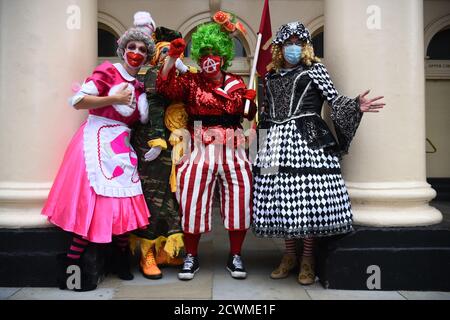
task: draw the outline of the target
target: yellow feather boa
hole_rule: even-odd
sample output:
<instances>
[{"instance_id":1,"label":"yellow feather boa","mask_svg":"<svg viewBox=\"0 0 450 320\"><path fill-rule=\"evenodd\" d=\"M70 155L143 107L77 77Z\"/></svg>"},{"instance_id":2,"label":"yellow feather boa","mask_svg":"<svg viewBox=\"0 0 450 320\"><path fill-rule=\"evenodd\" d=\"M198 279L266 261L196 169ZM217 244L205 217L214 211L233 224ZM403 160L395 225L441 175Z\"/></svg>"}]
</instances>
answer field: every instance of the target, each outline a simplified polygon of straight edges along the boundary
<instances>
[{"instance_id":1,"label":"yellow feather boa","mask_svg":"<svg viewBox=\"0 0 450 320\"><path fill-rule=\"evenodd\" d=\"M169 181L171 188L171 192L176 192L176 173L175 166L179 161L183 155L188 146L187 145L189 133L186 129L188 120L188 116L185 110L183 103L178 102L172 104L166 109L165 116L165 125L171 132L169 139L169 143L173 146L172 157L172 168L170 177Z\"/></svg>"},{"instance_id":2,"label":"yellow feather boa","mask_svg":"<svg viewBox=\"0 0 450 320\"><path fill-rule=\"evenodd\" d=\"M155 247L155 252L157 255L162 248L167 254L170 258L174 258L180 255L180 251L184 249L184 242L182 233L176 233L167 237L161 236L153 240L148 239L139 237L135 235L130 235L130 248L133 254L136 254L136 250L139 246L142 253L144 254L153 247Z\"/></svg>"}]
</instances>

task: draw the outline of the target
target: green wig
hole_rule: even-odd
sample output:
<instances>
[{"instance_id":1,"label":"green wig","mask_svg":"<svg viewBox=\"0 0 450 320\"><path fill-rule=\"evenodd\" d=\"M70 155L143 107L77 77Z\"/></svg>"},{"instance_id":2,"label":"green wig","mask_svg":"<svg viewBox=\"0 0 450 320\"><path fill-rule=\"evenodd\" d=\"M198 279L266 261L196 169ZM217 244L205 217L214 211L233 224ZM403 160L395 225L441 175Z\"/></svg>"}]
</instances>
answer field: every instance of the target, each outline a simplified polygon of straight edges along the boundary
<instances>
[{"instance_id":1,"label":"green wig","mask_svg":"<svg viewBox=\"0 0 450 320\"><path fill-rule=\"evenodd\" d=\"M227 32L222 31L221 25L214 23L209 23L199 26L192 36L192 41L191 54L194 60L198 62L202 56L208 53L208 49L211 49L212 53L222 57L224 61L223 70L226 70L230 66L234 56L234 42Z\"/></svg>"}]
</instances>

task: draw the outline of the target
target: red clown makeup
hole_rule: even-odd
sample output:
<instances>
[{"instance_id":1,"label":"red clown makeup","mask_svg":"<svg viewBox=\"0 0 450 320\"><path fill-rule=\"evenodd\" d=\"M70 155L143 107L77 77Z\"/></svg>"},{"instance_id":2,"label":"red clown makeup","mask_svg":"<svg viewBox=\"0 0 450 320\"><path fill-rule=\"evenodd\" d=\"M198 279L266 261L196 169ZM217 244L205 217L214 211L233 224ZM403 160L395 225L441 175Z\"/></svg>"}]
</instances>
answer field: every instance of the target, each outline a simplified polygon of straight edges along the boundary
<instances>
[{"instance_id":1,"label":"red clown makeup","mask_svg":"<svg viewBox=\"0 0 450 320\"><path fill-rule=\"evenodd\" d=\"M137 69L139 69L143 65L145 60L147 56L147 50L145 46L145 45L132 41L127 46L124 55L124 59L127 64L130 68Z\"/></svg>"},{"instance_id":2,"label":"red clown makeup","mask_svg":"<svg viewBox=\"0 0 450 320\"><path fill-rule=\"evenodd\" d=\"M126 61L129 66L134 68L138 68L141 67L146 57L139 53L129 52L127 52L125 53L126 57Z\"/></svg>"}]
</instances>

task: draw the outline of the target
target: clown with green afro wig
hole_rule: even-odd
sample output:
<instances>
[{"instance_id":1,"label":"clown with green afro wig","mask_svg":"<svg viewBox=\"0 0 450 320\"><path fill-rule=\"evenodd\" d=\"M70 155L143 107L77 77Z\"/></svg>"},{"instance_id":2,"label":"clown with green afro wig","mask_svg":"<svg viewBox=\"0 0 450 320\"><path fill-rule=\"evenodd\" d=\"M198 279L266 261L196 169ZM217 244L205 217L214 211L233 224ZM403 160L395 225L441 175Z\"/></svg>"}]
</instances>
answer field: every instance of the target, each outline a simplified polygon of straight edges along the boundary
<instances>
[{"instance_id":1,"label":"clown with green afro wig","mask_svg":"<svg viewBox=\"0 0 450 320\"><path fill-rule=\"evenodd\" d=\"M234 46L233 37L239 32L245 35L243 24L234 20L234 15L219 10L212 18L214 22L201 25L192 36L191 57L196 60L201 69L198 73L177 73L175 63L186 47L185 39L179 38L171 41L169 51L156 81L156 91L171 101L181 101L184 105L187 117L185 132L179 131L173 141L182 142L176 159L177 164L174 184L178 202L183 204L180 208L181 221L186 256L178 276L179 280L191 280L199 270L198 247L201 235L211 231L212 206L216 185L222 190L232 190L237 197L229 196L227 192L221 193L221 211L224 217L223 222L229 233L230 249L226 268L230 273L232 278L244 279L247 275L241 256L241 249L247 231L250 227L252 204L251 200L252 188L252 171L249 165L245 149L246 138L243 133L242 121L244 117L251 121L256 113L256 91L248 88L240 76L226 71L234 57ZM245 106L248 100L249 112L245 113ZM202 178L197 179L198 173L204 173Z\"/></svg>"},{"instance_id":2,"label":"clown with green afro wig","mask_svg":"<svg viewBox=\"0 0 450 320\"><path fill-rule=\"evenodd\" d=\"M210 53L222 57L224 62L222 69L225 70L230 66L234 56L235 49L233 40L227 32L223 31L221 25L211 22L200 26L192 36L192 41L191 54L194 60L199 61L202 56Z\"/></svg>"}]
</instances>

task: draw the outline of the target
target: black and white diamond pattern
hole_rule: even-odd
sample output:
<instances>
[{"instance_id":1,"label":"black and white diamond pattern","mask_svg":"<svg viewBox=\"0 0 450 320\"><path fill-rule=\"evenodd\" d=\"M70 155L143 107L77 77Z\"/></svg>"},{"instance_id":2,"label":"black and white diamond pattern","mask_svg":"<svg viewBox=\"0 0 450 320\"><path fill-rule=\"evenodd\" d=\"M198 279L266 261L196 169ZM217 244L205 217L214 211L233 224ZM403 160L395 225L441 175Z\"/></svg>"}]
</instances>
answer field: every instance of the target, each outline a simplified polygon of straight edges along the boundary
<instances>
[{"instance_id":1,"label":"black and white diamond pattern","mask_svg":"<svg viewBox=\"0 0 450 320\"><path fill-rule=\"evenodd\" d=\"M255 164L260 169L272 167L288 167L301 169L297 172L288 173L279 171L272 174L254 174L254 214L252 228L256 236L267 237L298 238L312 236L325 236L349 232L352 228L352 216L351 205L347 190L341 174L331 173L302 173L302 168L332 169L340 167L338 157L326 154L322 149L310 149L297 130L295 119L285 124L273 126L269 129L267 139L259 151Z\"/></svg>"},{"instance_id":2,"label":"black and white diamond pattern","mask_svg":"<svg viewBox=\"0 0 450 320\"><path fill-rule=\"evenodd\" d=\"M331 104L334 99L339 95L335 87L325 66L321 63L316 63L307 71L310 77L314 83L321 93L324 99L325 99Z\"/></svg>"},{"instance_id":3,"label":"black and white diamond pattern","mask_svg":"<svg viewBox=\"0 0 450 320\"><path fill-rule=\"evenodd\" d=\"M252 228L256 235L266 237L296 238L313 235L317 236L332 235L352 231L352 214L350 200L343 180L340 174L319 174L297 175L285 173L280 173L276 175L256 175L254 182L254 212Z\"/></svg>"},{"instance_id":4,"label":"black and white diamond pattern","mask_svg":"<svg viewBox=\"0 0 450 320\"><path fill-rule=\"evenodd\" d=\"M301 136L295 120L292 120L283 124L272 126L267 133L267 139L262 145L255 160L255 166L261 168L285 167L300 168L324 168L328 169L333 168L340 168L339 159L335 156L324 153L323 149L313 149L308 147L307 143Z\"/></svg>"},{"instance_id":5,"label":"black and white diamond pattern","mask_svg":"<svg viewBox=\"0 0 450 320\"><path fill-rule=\"evenodd\" d=\"M293 35L297 35L301 41L306 41L304 42L310 43L311 41L311 37L309 32L302 23L298 22L290 22L292 23L285 24L281 26L277 32L275 39L273 40L273 44L280 45L284 43L287 39Z\"/></svg>"}]
</instances>

